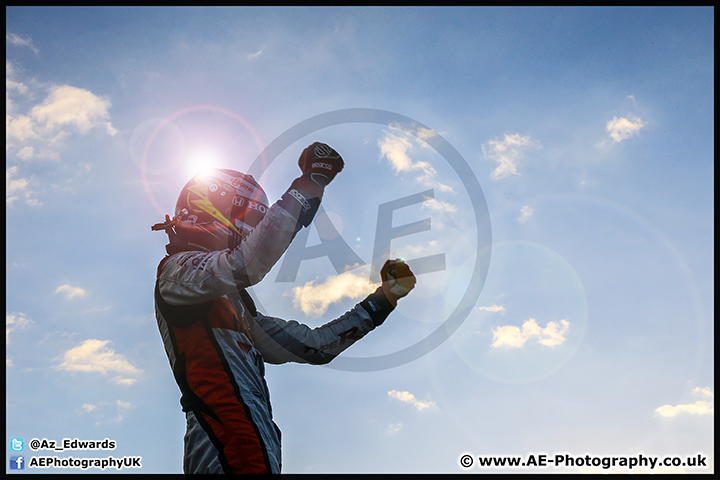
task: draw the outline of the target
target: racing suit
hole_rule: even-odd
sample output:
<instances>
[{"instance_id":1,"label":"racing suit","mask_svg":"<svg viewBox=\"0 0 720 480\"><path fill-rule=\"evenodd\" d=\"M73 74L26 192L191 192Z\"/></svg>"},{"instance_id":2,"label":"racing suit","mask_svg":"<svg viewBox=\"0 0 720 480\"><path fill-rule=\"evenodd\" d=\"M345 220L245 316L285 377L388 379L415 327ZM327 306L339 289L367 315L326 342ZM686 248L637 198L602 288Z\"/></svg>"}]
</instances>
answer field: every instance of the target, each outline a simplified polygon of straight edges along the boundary
<instances>
[{"instance_id":1,"label":"racing suit","mask_svg":"<svg viewBox=\"0 0 720 480\"><path fill-rule=\"evenodd\" d=\"M265 217L248 237L235 248L212 252L198 251L174 251L168 246L168 254L159 265L155 293L156 319L175 379L181 392L181 406L186 415L187 427L184 443L184 473L281 473L281 432L273 421L268 389L264 377L264 362L279 364L290 362L325 364L383 322L393 307L379 288L341 317L314 329L294 321L287 321L259 313L245 288L257 283L266 275L288 247L301 224L310 224L306 219L301 221L301 199L287 194L269 209Z\"/></svg>"}]
</instances>

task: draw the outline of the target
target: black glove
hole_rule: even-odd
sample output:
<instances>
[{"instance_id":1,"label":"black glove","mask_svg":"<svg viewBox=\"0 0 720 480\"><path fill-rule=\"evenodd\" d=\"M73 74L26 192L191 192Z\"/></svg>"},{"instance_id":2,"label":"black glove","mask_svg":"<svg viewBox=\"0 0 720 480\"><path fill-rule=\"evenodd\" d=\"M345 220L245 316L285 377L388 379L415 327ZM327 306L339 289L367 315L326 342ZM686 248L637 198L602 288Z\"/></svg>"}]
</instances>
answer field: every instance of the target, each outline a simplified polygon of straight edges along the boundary
<instances>
[{"instance_id":1,"label":"black glove","mask_svg":"<svg viewBox=\"0 0 720 480\"><path fill-rule=\"evenodd\" d=\"M307 227L313 220L323 196L325 186L344 168L344 161L335 150L323 143L316 142L304 149L299 158L298 164L303 174L294 180L287 192L281 197L279 204L287 211L297 216L298 220L295 232L299 231L302 226Z\"/></svg>"},{"instance_id":2,"label":"black glove","mask_svg":"<svg viewBox=\"0 0 720 480\"><path fill-rule=\"evenodd\" d=\"M309 178L323 188L329 184L333 179L344 167L344 162L341 156L331 147L324 143L316 142L306 148L300 156L298 164L304 176L309 176Z\"/></svg>"},{"instance_id":3,"label":"black glove","mask_svg":"<svg viewBox=\"0 0 720 480\"><path fill-rule=\"evenodd\" d=\"M417 280L407 264L401 259L395 260L388 260L381 269L382 289L389 301L394 305L397 303L397 299L404 297L414 288Z\"/></svg>"}]
</instances>

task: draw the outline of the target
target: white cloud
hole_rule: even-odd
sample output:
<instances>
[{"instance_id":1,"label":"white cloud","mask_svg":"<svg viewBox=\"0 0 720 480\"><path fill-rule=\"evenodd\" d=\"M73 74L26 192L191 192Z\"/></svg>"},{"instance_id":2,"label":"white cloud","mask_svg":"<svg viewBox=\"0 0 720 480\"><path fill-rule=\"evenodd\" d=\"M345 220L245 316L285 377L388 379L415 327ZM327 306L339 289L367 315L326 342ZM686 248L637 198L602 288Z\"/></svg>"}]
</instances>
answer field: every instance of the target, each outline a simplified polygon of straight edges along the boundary
<instances>
[{"instance_id":1,"label":"white cloud","mask_svg":"<svg viewBox=\"0 0 720 480\"><path fill-rule=\"evenodd\" d=\"M697 415L710 415L714 413L714 407L712 402L706 401L696 401L695 403L689 404L681 404L673 406L671 405L666 405L659 407L655 410L656 414L662 417L674 417L682 413L685 413Z\"/></svg>"},{"instance_id":2,"label":"white cloud","mask_svg":"<svg viewBox=\"0 0 720 480\"><path fill-rule=\"evenodd\" d=\"M113 135L118 132L110 125L108 108L112 105L109 100L99 97L87 90L67 85L53 88L43 103L32 108L30 114L34 121L47 133L56 132L63 127L73 127L82 133L86 133L95 126L102 126L108 134Z\"/></svg>"},{"instance_id":3,"label":"white cloud","mask_svg":"<svg viewBox=\"0 0 720 480\"><path fill-rule=\"evenodd\" d=\"M699 400L693 403L673 405L666 404L655 409L655 412L658 416L667 418L674 417L681 414L700 415L714 415L714 403L709 400ZM696 387L691 393L696 396L700 396L706 398L713 398L713 393L709 387Z\"/></svg>"},{"instance_id":4,"label":"white cloud","mask_svg":"<svg viewBox=\"0 0 720 480\"><path fill-rule=\"evenodd\" d=\"M484 311L489 312L496 312L494 313L501 312L505 313L505 307L501 305L493 305L489 306L484 306L476 307L476 310Z\"/></svg>"},{"instance_id":5,"label":"white cloud","mask_svg":"<svg viewBox=\"0 0 720 480\"><path fill-rule=\"evenodd\" d=\"M381 153L381 159L386 158L396 173L417 173L416 180L423 185L435 188L443 192L453 192L453 188L438 181L437 180L437 171L429 162L420 160L414 160L411 156L411 152L415 147L414 143L407 137L396 135L385 131L385 136L378 141ZM420 129L414 134L421 139L426 139L436 135L434 131L426 129Z\"/></svg>"},{"instance_id":6,"label":"white cloud","mask_svg":"<svg viewBox=\"0 0 720 480\"><path fill-rule=\"evenodd\" d=\"M20 149L17 154L19 158L23 160L27 160L31 158L35 155L35 151L33 147L29 146L27 146Z\"/></svg>"},{"instance_id":7,"label":"white cloud","mask_svg":"<svg viewBox=\"0 0 720 480\"><path fill-rule=\"evenodd\" d=\"M407 391L400 391L392 390L388 392L389 397L396 399L409 404L416 408L419 412L420 411L437 406L434 401L421 401L417 399L414 395Z\"/></svg>"},{"instance_id":8,"label":"white cloud","mask_svg":"<svg viewBox=\"0 0 720 480\"><path fill-rule=\"evenodd\" d=\"M116 377L115 376L112 380L114 384L128 386L132 385L136 383L137 379L131 378L124 378L120 376Z\"/></svg>"},{"instance_id":9,"label":"white cloud","mask_svg":"<svg viewBox=\"0 0 720 480\"><path fill-rule=\"evenodd\" d=\"M120 400L116 401L117 412L117 416L116 420L121 422L124 416L125 412L131 408L131 404L128 402L124 402Z\"/></svg>"},{"instance_id":10,"label":"white cloud","mask_svg":"<svg viewBox=\"0 0 720 480\"><path fill-rule=\"evenodd\" d=\"M247 54L246 58L250 61L254 60L261 56L263 52L262 50L258 50L257 52L249 54Z\"/></svg>"},{"instance_id":11,"label":"white cloud","mask_svg":"<svg viewBox=\"0 0 720 480\"><path fill-rule=\"evenodd\" d=\"M531 139L530 136L524 136L518 133L514 134L506 134L502 140L497 139L491 140L482 146L483 155L487 158L495 162L497 166L490 175L493 180L499 180L512 175L520 175L517 168L519 160L523 158L525 149L536 147L540 147L539 142Z\"/></svg>"},{"instance_id":12,"label":"white cloud","mask_svg":"<svg viewBox=\"0 0 720 480\"><path fill-rule=\"evenodd\" d=\"M713 397L713 393L710 388L711 387L697 387L691 392L694 396L695 395L701 396L709 398Z\"/></svg>"},{"instance_id":13,"label":"white cloud","mask_svg":"<svg viewBox=\"0 0 720 480\"><path fill-rule=\"evenodd\" d=\"M566 341L565 335L569 329L569 322L564 319L559 322L550 321L544 328L539 326L535 319L531 318L523 323L522 327L512 326L499 326L493 330L493 339L492 348L522 348L528 340L534 339L541 345L550 347L554 347L560 345Z\"/></svg>"},{"instance_id":14,"label":"white cloud","mask_svg":"<svg viewBox=\"0 0 720 480\"><path fill-rule=\"evenodd\" d=\"M86 295L87 291L81 288L77 287L73 287L68 284L65 284L58 287L55 292L57 294L64 294L66 299L67 300L71 300L77 297L81 298Z\"/></svg>"},{"instance_id":15,"label":"white cloud","mask_svg":"<svg viewBox=\"0 0 720 480\"><path fill-rule=\"evenodd\" d=\"M389 434L393 434L398 432L403 428L403 424L404 423L400 422L396 424L389 424L387 432Z\"/></svg>"},{"instance_id":16,"label":"white cloud","mask_svg":"<svg viewBox=\"0 0 720 480\"><path fill-rule=\"evenodd\" d=\"M370 294L377 288L377 284L370 282L367 272L370 266L366 266L355 273L349 271L338 275L329 277L322 283L317 284L313 281L309 282L302 286L293 288L293 302L295 307L300 309L307 315L321 316L330 305L345 298L358 299Z\"/></svg>"},{"instance_id":17,"label":"white cloud","mask_svg":"<svg viewBox=\"0 0 720 480\"><path fill-rule=\"evenodd\" d=\"M619 118L615 117L606 124L606 130L612 139L614 143L619 143L637 134L646 124L639 117L630 116L626 118L624 117Z\"/></svg>"},{"instance_id":18,"label":"white cloud","mask_svg":"<svg viewBox=\"0 0 720 480\"><path fill-rule=\"evenodd\" d=\"M37 200L33 191L30 187L31 180L24 178L18 176L18 166L14 166L6 169L6 205L10 206L20 199L24 199L26 204L32 206L39 206L43 204Z\"/></svg>"},{"instance_id":19,"label":"white cloud","mask_svg":"<svg viewBox=\"0 0 720 480\"><path fill-rule=\"evenodd\" d=\"M534 214L534 210L531 206L527 205L521 208L520 215L518 218L518 222L524 223L528 221L532 216Z\"/></svg>"},{"instance_id":20,"label":"white cloud","mask_svg":"<svg viewBox=\"0 0 720 480\"><path fill-rule=\"evenodd\" d=\"M439 246L439 240L431 240L431 241L399 246L395 254L396 257L405 259L414 258L418 258L435 254L438 252Z\"/></svg>"},{"instance_id":21,"label":"white cloud","mask_svg":"<svg viewBox=\"0 0 720 480\"><path fill-rule=\"evenodd\" d=\"M457 206L451 203L439 200L435 198L425 198L422 204L423 208L426 208L432 211L437 212L443 214L452 214L457 212Z\"/></svg>"},{"instance_id":22,"label":"white cloud","mask_svg":"<svg viewBox=\"0 0 720 480\"><path fill-rule=\"evenodd\" d=\"M19 313L15 314L6 314L6 344L9 344L9 336L11 332L18 329L25 328L29 325L33 323L32 320L23 313Z\"/></svg>"},{"instance_id":23,"label":"white cloud","mask_svg":"<svg viewBox=\"0 0 720 480\"><path fill-rule=\"evenodd\" d=\"M34 45L31 38L24 35L20 35L10 32L6 34L6 41L10 44L15 46L24 47L28 48L37 54L39 51Z\"/></svg>"},{"instance_id":24,"label":"white cloud","mask_svg":"<svg viewBox=\"0 0 720 480\"><path fill-rule=\"evenodd\" d=\"M39 137L35 131L35 125L30 117L22 115L16 117L12 117L6 114L6 139L8 142L6 145L6 151L9 147L10 141L16 141L20 143Z\"/></svg>"},{"instance_id":25,"label":"white cloud","mask_svg":"<svg viewBox=\"0 0 720 480\"><path fill-rule=\"evenodd\" d=\"M10 95L11 92L15 94L23 95L29 92L29 87L23 83L17 80L17 74L14 66L11 62L6 60L6 121L9 114L11 113L14 106L13 101Z\"/></svg>"},{"instance_id":26,"label":"white cloud","mask_svg":"<svg viewBox=\"0 0 720 480\"><path fill-rule=\"evenodd\" d=\"M56 368L62 370L74 372L98 372L103 375L116 374L112 381L117 384L124 385L131 385L135 382L135 378L141 371L130 363L124 356L107 347L109 340L88 339L77 346L65 352L62 356L62 362Z\"/></svg>"},{"instance_id":27,"label":"white cloud","mask_svg":"<svg viewBox=\"0 0 720 480\"><path fill-rule=\"evenodd\" d=\"M7 93L11 91L16 91L17 93L24 94L28 92L28 87L20 82L17 82L7 77L6 78L6 106L7 110L11 109L7 107L12 107L13 104ZM8 62L7 64L8 68L6 68L6 72L10 71L11 73L12 68Z\"/></svg>"},{"instance_id":28,"label":"white cloud","mask_svg":"<svg viewBox=\"0 0 720 480\"><path fill-rule=\"evenodd\" d=\"M32 158L58 158L57 150L61 145L62 140L72 133L87 134L91 129L101 128L110 135L114 135L117 131L110 122L109 109L111 105L109 100L94 94L88 90L68 85L63 85L50 88L43 101L38 104L30 105L25 111L20 111L16 102L20 96L30 99L43 95L42 88L35 81L29 84L22 81L11 63L6 61L6 153L15 153L22 160L28 161Z\"/></svg>"},{"instance_id":29,"label":"white cloud","mask_svg":"<svg viewBox=\"0 0 720 480\"><path fill-rule=\"evenodd\" d=\"M132 407L132 403L118 400L112 402L102 401L97 404L85 403L75 412L79 414L84 414L91 413L97 419L94 425L101 425L110 422L121 422L123 419L126 412Z\"/></svg>"},{"instance_id":30,"label":"white cloud","mask_svg":"<svg viewBox=\"0 0 720 480\"><path fill-rule=\"evenodd\" d=\"M397 172L403 172L412 170L413 163L407 152L412 146L409 139L386 133L386 136L381 139L378 143L381 151L381 158L387 158L393 168Z\"/></svg>"}]
</instances>

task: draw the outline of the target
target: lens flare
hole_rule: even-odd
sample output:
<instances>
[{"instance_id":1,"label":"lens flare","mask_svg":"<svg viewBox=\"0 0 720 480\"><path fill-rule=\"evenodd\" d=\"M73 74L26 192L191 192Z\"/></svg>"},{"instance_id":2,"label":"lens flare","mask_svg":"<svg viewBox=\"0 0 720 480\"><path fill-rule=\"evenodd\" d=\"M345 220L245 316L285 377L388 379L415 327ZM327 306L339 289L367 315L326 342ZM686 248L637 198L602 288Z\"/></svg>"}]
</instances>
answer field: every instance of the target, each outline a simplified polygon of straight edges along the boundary
<instances>
[{"instance_id":1,"label":"lens flare","mask_svg":"<svg viewBox=\"0 0 720 480\"><path fill-rule=\"evenodd\" d=\"M212 105L196 105L179 110L162 119L150 119L140 124L132 134L129 147L131 158L141 171L141 180L146 194L150 202L160 214L165 214L167 209L162 207L157 200L151 188L154 183L149 180L149 176L165 176L173 174L177 175L182 165L182 178L173 179L171 183L183 184L190 177L203 169L216 167L227 160L221 146L188 148L193 138L202 135L203 129L183 130L179 125L180 119L192 114L209 113L216 113L229 118L240 124L245 132L249 133L258 151L263 152L265 148L251 124L239 115L225 108Z\"/></svg>"},{"instance_id":2,"label":"lens flare","mask_svg":"<svg viewBox=\"0 0 720 480\"><path fill-rule=\"evenodd\" d=\"M205 174L215 168L220 168L225 166L226 160L223 154L219 151L210 147L202 147L194 150L188 153L185 163L185 173L190 177Z\"/></svg>"}]
</instances>

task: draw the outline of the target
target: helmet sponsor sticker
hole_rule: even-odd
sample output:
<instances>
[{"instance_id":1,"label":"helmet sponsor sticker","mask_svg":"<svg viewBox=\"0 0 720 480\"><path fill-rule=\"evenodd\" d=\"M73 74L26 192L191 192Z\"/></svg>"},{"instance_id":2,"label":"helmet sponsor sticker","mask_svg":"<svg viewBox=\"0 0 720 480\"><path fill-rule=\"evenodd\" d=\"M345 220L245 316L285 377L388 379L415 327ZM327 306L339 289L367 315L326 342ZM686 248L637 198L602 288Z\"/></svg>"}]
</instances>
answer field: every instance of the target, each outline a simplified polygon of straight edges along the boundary
<instances>
[{"instance_id":1,"label":"helmet sponsor sticker","mask_svg":"<svg viewBox=\"0 0 720 480\"><path fill-rule=\"evenodd\" d=\"M221 223L217 221L213 221L213 226L218 229L222 231L223 233L229 237L232 235L232 232L225 226Z\"/></svg>"}]
</instances>

